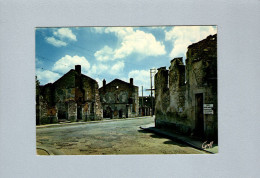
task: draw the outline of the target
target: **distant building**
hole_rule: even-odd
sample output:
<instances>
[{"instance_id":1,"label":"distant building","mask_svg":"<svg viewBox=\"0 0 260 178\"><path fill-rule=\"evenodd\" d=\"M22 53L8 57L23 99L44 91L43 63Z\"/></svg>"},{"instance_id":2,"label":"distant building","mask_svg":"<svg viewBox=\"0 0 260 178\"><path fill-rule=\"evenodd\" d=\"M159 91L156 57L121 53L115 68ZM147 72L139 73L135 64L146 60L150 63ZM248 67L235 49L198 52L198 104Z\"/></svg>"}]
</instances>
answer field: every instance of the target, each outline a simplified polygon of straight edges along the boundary
<instances>
[{"instance_id":1,"label":"distant building","mask_svg":"<svg viewBox=\"0 0 260 178\"><path fill-rule=\"evenodd\" d=\"M39 87L37 93L36 98L37 102L36 109L36 114L37 124L54 123L60 121L78 121L82 120L85 121L94 120L98 120L102 119L103 113L101 105L100 100L98 89L98 83L93 79L81 73L81 66L76 64L75 69L73 69L68 72L55 82L44 85Z\"/></svg>"},{"instance_id":2,"label":"distant building","mask_svg":"<svg viewBox=\"0 0 260 178\"><path fill-rule=\"evenodd\" d=\"M100 97L103 108L103 117L106 118L123 118L134 117L138 116L139 112L138 87L133 85L133 78L130 78L130 83L128 83L118 79L116 79L107 84L106 85L106 80L103 80L103 86L99 89Z\"/></svg>"},{"instance_id":3,"label":"distant building","mask_svg":"<svg viewBox=\"0 0 260 178\"><path fill-rule=\"evenodd\" d=\"M153 96L151 99L151 96L145 96L141 97L140 95L139 100L139 116L151 116L152 114L152 108L154 108L155 102L155 100Z\"/></svg>"},{"instance_id":4,"label":"distant building","mask_svg":"<svg viewBox=\"0 0 260 178\"><path fill-rule=\"evenodd\" d=\"M186 64L185 66L181 58L174 58L171 62L171 64L168 71L165 66L160 68L155 76L155 125L159 128L169 128L175 131L203 138L211 139L217 141L218 133L218 114L217 91L217 35L210 35L205 39L189 46L186 56Z\"/></svg>"}]
</instances>

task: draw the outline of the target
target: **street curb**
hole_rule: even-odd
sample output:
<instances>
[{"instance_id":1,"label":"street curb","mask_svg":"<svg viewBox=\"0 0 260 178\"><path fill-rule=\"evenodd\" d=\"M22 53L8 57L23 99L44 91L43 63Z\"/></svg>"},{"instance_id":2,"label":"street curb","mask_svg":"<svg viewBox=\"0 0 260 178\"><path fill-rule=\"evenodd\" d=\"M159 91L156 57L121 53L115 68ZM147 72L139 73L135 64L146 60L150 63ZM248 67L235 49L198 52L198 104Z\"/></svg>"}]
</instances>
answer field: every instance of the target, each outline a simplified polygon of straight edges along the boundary
<instances>
[{"instance_id":1,"label":"street curb","mask_svg":"<svg viewBox=\"0 0 260 178\"><path fill-rule=\"evenodd\" d=\"M192 147L206 152L212 154L216 154L212 152L207 150L202 149L202 148L195 145L182 139L178 138L175 136L174 136L170 133L154 128L156 127L151 127L145 128L141 126L140 127L141 129L149 131L157 134L168 138L174 141L181 143L186 144Z\"/></svg>"},{"instance_id":2,"label":"street curb","mask_svg":"<svg viewBox=\"0 0 260 178\"><path fill-rule=\"evenodd\" d=\"M95 121L78 122L62 123L52 124L40 125L36 125L36 128L44 128L51 127L66 126L74 125L85 124L89 124L96 123L105 122L120 121L128 120L141 119L148 118L148 116L144 116L146 117L141 117L127 118L115 119L111 119Z\"/></svg>"}]
</instances>

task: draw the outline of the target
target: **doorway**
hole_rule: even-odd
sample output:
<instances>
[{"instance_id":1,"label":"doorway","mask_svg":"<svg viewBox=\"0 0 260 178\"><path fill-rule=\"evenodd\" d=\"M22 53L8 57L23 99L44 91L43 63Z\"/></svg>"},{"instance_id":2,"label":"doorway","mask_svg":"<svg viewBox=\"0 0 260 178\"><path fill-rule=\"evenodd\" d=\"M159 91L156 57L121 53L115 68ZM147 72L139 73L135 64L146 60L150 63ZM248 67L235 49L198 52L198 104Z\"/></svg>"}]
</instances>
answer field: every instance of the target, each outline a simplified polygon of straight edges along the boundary
<instances>
[{"instance_id":1,"label":"doorway","mask_svg":"<svg viewBox=\"0 0 260 178\"><path fill-rule=\"evenodd\" d=\"M83 120L82 119L82 106L80 105L78 106L77 107L77 121Z\"/></svg>"},{"instance_id":2,"label":"doorway","mask_svg":"<svg viewBox=\"0 0 260 178\"><path fill-rule=\"evenodd\" d=\"M119 118L122 118L123 111L121 110L123 109L119 110Z\"/></svg>"},{"instance_id":3,"label":"doorway","mask_svg":"<svg viewBox=\"0 0 260 178\"><path fill-rule=\"evenodd\" d=\"M195 121L195 132L197 136L202 137L204 136L204 123L203 106L203 93L200 93L195 95L195 118L196 116Z\"/></svg>"},{"instance_id":4,"label":"doorway","mask_svg":"<svg viewBox=\"0 0 260 178\"><path fill-rule=\"evenodd\" d=\"M128 111L129 105L126 105L126 118L128 118Z\"/></svg>"}]
</instances>

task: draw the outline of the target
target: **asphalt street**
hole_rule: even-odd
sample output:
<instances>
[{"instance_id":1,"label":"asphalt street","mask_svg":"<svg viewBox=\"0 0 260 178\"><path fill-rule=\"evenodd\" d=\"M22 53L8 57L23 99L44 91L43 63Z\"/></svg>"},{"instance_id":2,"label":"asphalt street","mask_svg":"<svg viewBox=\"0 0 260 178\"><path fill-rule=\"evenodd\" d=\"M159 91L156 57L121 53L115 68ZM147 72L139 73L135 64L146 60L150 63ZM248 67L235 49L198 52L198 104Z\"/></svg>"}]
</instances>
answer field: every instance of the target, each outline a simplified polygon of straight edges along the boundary
<instances>
[{"instance_id":1,"label":"asphalt street","mask_svg":"<svg viewBox=\"0 0 260 178\"><path fill-rule=\"evenodd\" d=\"M187 146L145 131L138 128L142 125L150 124L154 122L154 118L150 117L142 118L125 119L104 121L98 122L74 124L62 125L46 127L45 126L36 128L36 139L37 155L47 155L49 154L54 155L104 155L127 154L200 154L205 152Z\"/></svg>"}]
</instances>

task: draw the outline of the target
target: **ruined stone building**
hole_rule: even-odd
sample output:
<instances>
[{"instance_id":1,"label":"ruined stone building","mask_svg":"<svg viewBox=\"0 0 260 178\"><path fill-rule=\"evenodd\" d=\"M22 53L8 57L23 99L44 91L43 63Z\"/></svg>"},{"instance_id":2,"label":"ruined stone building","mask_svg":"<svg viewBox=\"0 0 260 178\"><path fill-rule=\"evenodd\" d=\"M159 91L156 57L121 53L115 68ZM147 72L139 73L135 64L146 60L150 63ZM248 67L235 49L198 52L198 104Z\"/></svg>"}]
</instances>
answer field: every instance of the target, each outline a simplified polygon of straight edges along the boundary
<instances>
[{"instance_id":1,"label":"ruined stone building","mask_svg":"<svg viewBox=\"0 0 260 178\"><path fill-rule=\"evenodd\" d=\"M151 116L152 114L152 108L154 108L154 97L151 98L151 96L142 96L144 97L139 97L139 116Z\"/></svg>"},{"instance_id":2,"label":"ruined stone building","mask_svg":"<svg viewBox=\"0 0 260 178\"><path fill-rule=\"evenodd\" d=\"M186 64L185 66L181 58L174 58L171 62L171 64L168 71L165 66L160 68L155 76L155 125L159 128L168 128L175 131L190 135L196 136L200 138L210 138L217 141L218 130L217 117L218 113L217 102L217 35L209 36L205 39L189 46L186 55Z\"/></svg>"},{"instance_id":3,"label":"ruined stone building","mask_svg":"<svg viewBox=\"0 0 260 178\"><path fill-rule=\"evenodd\" d=\"M98 83L93 79L81 73L81 66L76 64L75 69L73 69L68 72L59 79L53 83L50 83L39 87L36 98L37 102L36 109L36 114L37 124L54 123L60 121L81 121L98 120L102 119L103 113L101 105L100 100L98 89Z\"/></svg>"},{"instance_id":4,"label":"ruined stone building","mask_svg":"<svg viewBox=\"0 0 260 178\"><path fill-rule=\"evenodd\" d=\"M123 118L134 117L138 116L139 112L138 87L133 85L133 78L130 78L130 83L128 83L118 79L116 79L107 84L106 85L106 80L103 80L103 86L99 89L100 97L103 108L103 117L106 118Z\"/></svg>"}]
</instances>

